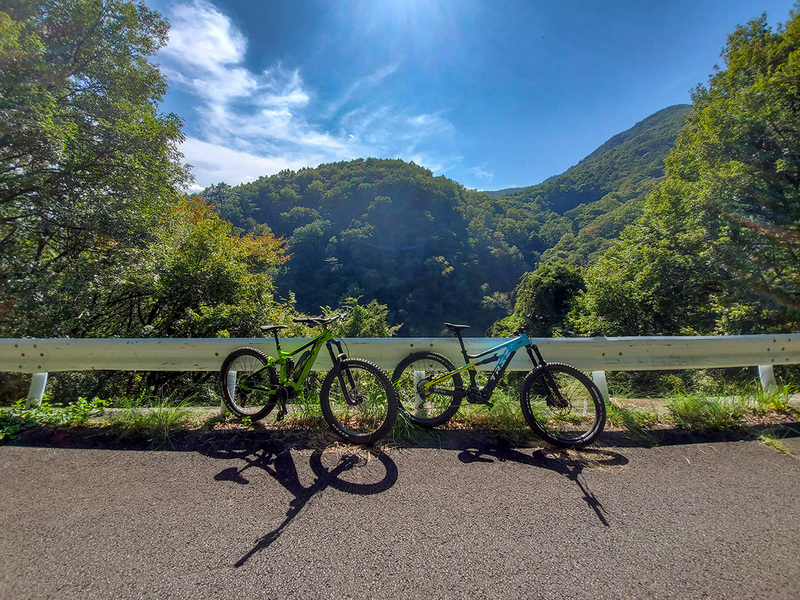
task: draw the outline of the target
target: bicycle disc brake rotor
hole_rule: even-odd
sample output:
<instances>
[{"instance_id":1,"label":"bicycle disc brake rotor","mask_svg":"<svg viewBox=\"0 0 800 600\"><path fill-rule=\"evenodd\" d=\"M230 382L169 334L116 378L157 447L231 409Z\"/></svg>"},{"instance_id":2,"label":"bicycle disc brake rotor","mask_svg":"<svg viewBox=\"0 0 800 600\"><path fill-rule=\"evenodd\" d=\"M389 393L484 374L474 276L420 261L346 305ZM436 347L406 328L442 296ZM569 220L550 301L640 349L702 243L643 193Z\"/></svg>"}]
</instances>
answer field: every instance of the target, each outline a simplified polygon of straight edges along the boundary
<instances>
[{"instance_id":1,"label":"bicycle disc brake rotor","mask_svg":"<svg viewBox=\"0 0 800 600\"><path fill-rule=\"evenodd\" d=\"M351 406L357 406L363 403L363 396L358 390L354 389L347 392L346 397L347 404Z\"/></svg>"}]
</instances>

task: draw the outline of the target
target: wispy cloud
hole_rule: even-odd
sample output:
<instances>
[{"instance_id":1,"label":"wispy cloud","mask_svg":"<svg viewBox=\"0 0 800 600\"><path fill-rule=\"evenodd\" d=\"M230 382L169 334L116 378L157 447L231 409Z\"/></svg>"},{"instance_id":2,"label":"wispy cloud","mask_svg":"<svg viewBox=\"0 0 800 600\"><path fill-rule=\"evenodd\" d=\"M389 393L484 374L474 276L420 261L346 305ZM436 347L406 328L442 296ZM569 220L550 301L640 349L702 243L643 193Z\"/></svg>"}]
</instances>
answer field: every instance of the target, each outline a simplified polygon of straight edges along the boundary
<instances>
[{"instance_id":1,"label":"wispy cloud","mask_svg":"<svg viewBox=\"0 0 800 600\"><path fill-rule=\"evenodd\" d=\"M479 181L482 185L487 186L491 185L494 179L494 173L487 170L483 166L479 166L471 168L468 172Z\"/></svg>"},{"instance_id":2,"label":"wispy cloud","mask_svg":"<svg viewBox=\"0 0 800 600\"><path fill-rule=\"evenodd\" d=\"M224 181L232 184L245 183L252 181L262 175L273 174L285 169L295 170L308 165L302 160L292 160L286 157L277 155L271 156L260 156L253 153L234 150L223 145L203 141L195 138L188 137L181 148L187 157L187 161L205 175L206 183L193 185L191 191L199 191L211 183Z\"/></svg>"},{"instance_id":3,"label":"wispy cloud","mask_svg":"<svg viewBox=\"0 0 800 600\"><path fill-rule=\"evenodd\" d=\"M285 69L277 59L267 70L257 73L248 68L245 61L248 41L227 16L207 0L196 0L192 3L174 4L167 13L171 24L169 44L160 52L159 59L168 81L191 96L200 127L193 127L182 149L188 163L194 165L197 185L206 186L219 181L236 184L281 170L358 157L375 156L416 160L424 157L430 160L424 166L445 165L454 158L435 158L424 149L433 140L455 135L453 125L441 114L419 114L410 108L369 102L369 93L399 69L395 63L354 81L337 99L322 104L313 89L309 89L298 69Z\"/></svg>"}]
</instances>

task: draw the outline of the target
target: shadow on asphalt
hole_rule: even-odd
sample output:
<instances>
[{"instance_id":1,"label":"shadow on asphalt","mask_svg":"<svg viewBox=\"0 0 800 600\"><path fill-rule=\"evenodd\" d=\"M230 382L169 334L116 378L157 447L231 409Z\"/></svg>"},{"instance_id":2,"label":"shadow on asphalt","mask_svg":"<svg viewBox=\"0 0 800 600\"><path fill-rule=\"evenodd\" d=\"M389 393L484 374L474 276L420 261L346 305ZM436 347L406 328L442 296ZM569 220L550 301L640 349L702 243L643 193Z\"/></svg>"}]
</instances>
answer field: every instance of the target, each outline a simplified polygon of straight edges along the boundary
<instances>
[{"instance_id":1,"label":"shadow on asphalt","mask_svg":"<svg viewBox=\"0 0 800 600\"><path fill-rule=\"evenodd\" d=\"M583 494L583 499L594 512L603 525L609 526L602 504L581 477L583 470L588 467L615 467L627 465L629 460L621 454L610 450L589 448L577 451L573 450L551 450L540 448L529 454L514 448L490 446L465 449L459 453L458 457L461 462L467 464L479 462L513 462L554 471L575 483Z\"/></svg>"},{"instance_id":2,"label":"shadow on asphalt","mask_svg":"<svg viewBox=\"0 0 800 600\"><path fill-rule=\"evenodd\" d=\"M555 449L535 438L517 441L492 432L468 430L416 430L400 439L388 439L382 447L368 448L344 444L330 432L322 431L251 429L234 429L183 431L171 435L162 446L164 450L200 453L211 458L236 464L223 468L213 479L247 486L256 473L265 473L293 495L282 523L255 541L252 548L234 564L239 567L275 542L315 495L331 487L346 493L360 495L380 494L394 486L398 479L398 468L390 456L394 450L436 449L457 451L458 458L467 468L478 463L512 462L553 471L576 485L588 507L605 527L611 526L602 503L590 489L582 475L586 468L620 467L629 463L622 453L625 449L754 440L765 433L778 438L800 438L800 423L792 422L748 427L711 433L671 429L648 430L646 436L640 437L626 431L605 431L590 448L578 450ZM52 428L39 426L22 432L10 445L78 449L153 450L153 439L123 437L97 427ZM314 478L308 486L302 483L297 461L306 461Z\"/></svg>"},{"instance_id":3,"label":"shadow on asphalt","mask_svg":"<svg viewBox=\"0 0 800 600\"><path fill-rule=\"evenodd\" d=\"M295 460L304 458L302 454L292 453L292 446L266 442L263 447L233 450L226 448L210 449L203 453L215 459L240 461L243 465L225 468L214 477L219 481L230 481L244 485L249 484L248 475L254 470L264 471L294 496L290 503L284 520L274 529L257 540L254 546L234 564L236 568L242 567L253 555L266 549L277 540L288 525L292 522L313 496L329 487L351 494L364 495L378 494L389 489L396 483L398 476L397 466L386 453L378 451L340 448L338 452L326 452L322 449L313 450L309 458L309 465L316 479L308 486L302 485ZM348 478L353 473L359 474L357 478Z\"/></svg>"}]
</instances>

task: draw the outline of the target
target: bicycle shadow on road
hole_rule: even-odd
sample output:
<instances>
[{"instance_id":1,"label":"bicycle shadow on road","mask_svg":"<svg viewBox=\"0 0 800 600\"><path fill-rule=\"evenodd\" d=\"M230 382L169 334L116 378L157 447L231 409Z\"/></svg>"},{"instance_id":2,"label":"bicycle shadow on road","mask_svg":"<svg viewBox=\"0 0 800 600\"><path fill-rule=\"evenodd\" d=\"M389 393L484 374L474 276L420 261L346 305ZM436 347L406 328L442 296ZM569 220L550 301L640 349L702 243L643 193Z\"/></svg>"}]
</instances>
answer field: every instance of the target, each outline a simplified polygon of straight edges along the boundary
<instances>
[{"instance_id":1,"label":"bicycle shadow on road","mask_svg":"<svg viewBox=\"0 0 800 600\"><path fill-rule=\"evenodd\" d=\"M230 481L244 485L248 484L248 471L255 469L265 472L294 496L290 503L284 520L274 529L257 540L252 548L233 565L239 568L256 554L266 549L281 536L283 532L314 496L330 487L349 494L364 495L378 494L391 488L398 479L397 466L386 453L362 448L348 448L316 449L310 454L309 465L315 480L309 485L302 484L295 457L303 454L292 453L292 447L284 444L266 444L263 448L256 450L221 450L206 452L208 456L221 459L237 459L244 462L243 466L226 467L214 477L219 481Z\"/></svg>"},{"instance_id":2,"label":"bicycle shadow on road","mask_svg":"<svg viewBox=\"0 0 800 600\"><path fill-rule=\"evenodd\" d=\"M616 467L628 465L628 459L620 453L605 449L562 450L538 448L530 455L518 449L508 446L491 446L481 445L473 448L466 448L458 454L458 458L462 463L469 464L479 462L509 461L554 471L576 484L583 495L583 499L604 526L610 527L603 505L580 476L587 467Z\"/></svg>"}]
</instances>

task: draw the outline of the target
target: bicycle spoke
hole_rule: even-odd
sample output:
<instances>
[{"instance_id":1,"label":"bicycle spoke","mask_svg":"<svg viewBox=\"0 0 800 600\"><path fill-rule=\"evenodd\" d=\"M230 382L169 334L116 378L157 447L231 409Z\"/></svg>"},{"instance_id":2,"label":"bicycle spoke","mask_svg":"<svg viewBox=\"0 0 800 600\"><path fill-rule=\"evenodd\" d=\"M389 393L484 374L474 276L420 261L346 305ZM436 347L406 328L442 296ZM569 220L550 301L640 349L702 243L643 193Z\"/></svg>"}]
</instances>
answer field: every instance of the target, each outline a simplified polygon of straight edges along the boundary
<instances>
[{"instance_id":1,"label":"bicycle spoke","mask_svg":"<svg viewBox=\"0 0 800 600\"><path fill-rule=\"evenodd\" d=\"M424 385L447 374L455 368L446 357L432 352L422 352L411 355L399 364L393 375L393 382L398 394L399 408L408 420L417 425L431 427L441 424L449 420L458 409L460 398L457 391L462 389L461 378L458 374L438 382L426 389Z\"/></svg>"},{"instance_id":2,"label":"bicycle spoke","mask_svg":"<svg viewBox=\"0 0 800 600\"><path fill-rule=\"evenodd\" d=\"M589 379L583 374L568 365L557 364L553 363L542 369L537 369L530 374L523 384L521 401L524 415L533 429L548 441L561 446L578 446L587 444L602 430L605 420L605 407L601 396Z\"/></svg>"},{"instance_id":3,"label":"bicycle spoke","mask_svg":"<svg viewBox=\"0 0 800 600\"><path fill-rule=\"evenodd\" d=\"M252 348L239 348L226 358L221 370L221 380L223 397L227 406L232 413L239 417L248 417L255 420L265 417L272 409L276 402L276 397L272 391L277 384L277 376L273 368L267 366L269 358L259 350Z\"/></svg>"},{"instance_id":4,"label":"bicycle spoke","mask_svg":"<svg viewBox=\"0 0 800 600\"><path fill-rule=\"evenodd\" d=\"M367 443L383 436L393 423L396 416L396 398L388 378L374 364L358 359L346 359L343 363L340 373L330 372L323 384L321 395L323 413L330 425L346 439L359 443Z\"/></svg>"}]
</instances>

